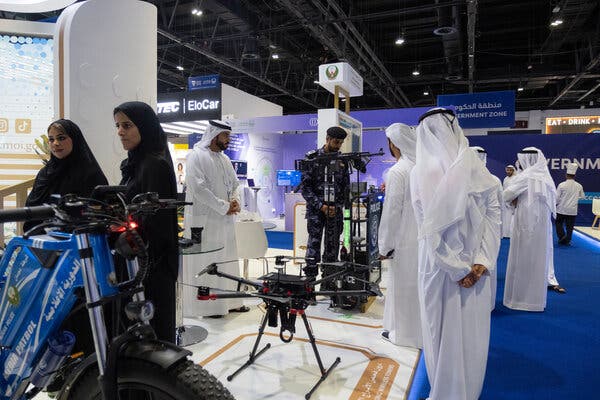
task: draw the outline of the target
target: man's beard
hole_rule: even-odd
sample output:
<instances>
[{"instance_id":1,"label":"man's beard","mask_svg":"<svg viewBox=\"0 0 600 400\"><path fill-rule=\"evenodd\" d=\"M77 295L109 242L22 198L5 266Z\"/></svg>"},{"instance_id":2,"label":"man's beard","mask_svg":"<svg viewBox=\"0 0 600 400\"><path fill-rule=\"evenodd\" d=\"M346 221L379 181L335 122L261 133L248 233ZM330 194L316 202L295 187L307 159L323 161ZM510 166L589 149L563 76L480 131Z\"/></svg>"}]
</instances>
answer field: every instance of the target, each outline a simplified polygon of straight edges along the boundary
<instances>
[{"instance_id":1,"label":"man's beard","mask_svg":"<svg viewBox=\"0 0 600 400\"><path fill-rule=\"evenodd\" d=\"M224 142L217 141L217 145L220 149L224 151L225 150L228 148L228 143Z\"/></svg>"}]
</instances>

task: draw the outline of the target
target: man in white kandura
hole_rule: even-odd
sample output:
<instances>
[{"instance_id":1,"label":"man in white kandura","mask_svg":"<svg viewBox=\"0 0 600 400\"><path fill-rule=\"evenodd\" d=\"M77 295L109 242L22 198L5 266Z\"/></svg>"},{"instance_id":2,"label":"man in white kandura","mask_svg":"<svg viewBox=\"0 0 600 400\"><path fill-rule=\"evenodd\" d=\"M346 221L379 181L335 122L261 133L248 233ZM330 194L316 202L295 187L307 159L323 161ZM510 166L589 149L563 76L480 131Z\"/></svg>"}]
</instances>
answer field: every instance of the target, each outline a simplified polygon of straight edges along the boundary
<instances>
[{"instance_id":1,"label":"man in white kandura","mask_svg":"<svg viewBox=\"0 0 600 400\"><path fill-rule=\"evenodd\" d=\"M494 267L499 249L501 214L496 181L470 148L452 110L433 109L422 116L417 131L416 164L411 173L411 192L419 233L419 295L423 334L423 348L428 378L431 385L429 400L477 400L482 390L486 368L490 331L490 306L491 290L488 270Z\"/></svg>"},{"instance_id":2,"label":"man in white kandura","mask_svg":"<svg viewBox=\"0 0 600 400\"><path fill-rule=\"evenodd\" d=\"M570 163L567 167L566 180L559 184L557 188L557 212L555 224L559 244L570 245L574 225L578 210L578 205L579 199L586 197L582 185L575 181L575 176L578 166L576 163ZM565 231L566 224L566 233Z\"/></svg>"},{"instance_id":3,"label":"man in white kandura","mask_svg":"<svg viewBox=\"0 0 600 400\"><path fill-rule=\"evenodd\" d=\"M497 289L497 266L495 262L494 265L489 271L490 275L491 299L491 310L495 310L495 305ZM471 149L473 149L476 153L487 169L487 153L485 149L479 146L472 146ZM497 193L498 201L501 206L502 211L502 204L504 203L502 198L503 190L502 184L499 178L494 175L491 175L497 184L496 193Z\"/></svg>"},{"instance_id":4,"label":"man in white kandura","mask_svg":"<svg viewBox=\"0 0 600 400\"><path fill-rule=\"evenodd\" d=\"M501 202L502 208L502 237L506 237L510 238L512 228L512 224L514 213L514 207L509 203L503 201ZM506 176L503 181L503 189L507 188L509 183L516 177L516 168L512 165L506 165L505 170Z\"/></svg>"},{"instance_id":5,"label":"man in white kandura","mask_svg":"<svg viewBox=\"0 0 600 400\"><path fill-rule=\"evenodd\" d=\"M526 311L544 311L546 305L547 291L546 283L550 278L554 279L552 225L551 217L556 213L556 189L547 167L546 159L539 149L529 146L518 153L519 163L523 169L503 192L503 197L506 202L512 202L515 206L515 212L507 265L503 303L507 308Z\"/></svg>"},{"instance_id":6,"label":"man in white kandura","mask_svg":"<svg viewBox=\"0 0 600 400\"><path fill-rule=\"evenodd\" d=\"M209 121L206 132L187 157L186 166L186 201L193 202L193 206L186 207L184 219L186 237L195 237L195 229L202 228L201 241L203 250L224 247L220 251L209 253L183 256L183 282L188 285L206 286L226 290L236 290L238 284L233 281L207 274L195 279L196 274L213 262L232 261L218 266L219 271L240 277L234 226L234 217L240 210L239 182L229 157L222 152L229 146L231 127L220 121ZM226 299L202 301L197 300L195 287L184 286L183 315L187 317L207 316L212 317L222 317L230 311L244 312L249 310L243 304L241 299Z\"/></svg>"},{"instance_id":7,"label":"man in white kandura","mask_svg":"<svg viewBox=\"0 0 600 400\"><path fill-rule=\"evenodd\" d=\"M404 124L394 123L385 130L391 154L397 161L387 172L385 184L386 190L378 236L379 252L384 260L388 254L393 257L389 264L389 279L386 293L383 324L384 328L383 337L397 345L422 348L422 337L417 285L418 271L417 228L410 193L410 172L414 166L416 146L416 134L414 129Z\"/></svg>"}]
</instances>

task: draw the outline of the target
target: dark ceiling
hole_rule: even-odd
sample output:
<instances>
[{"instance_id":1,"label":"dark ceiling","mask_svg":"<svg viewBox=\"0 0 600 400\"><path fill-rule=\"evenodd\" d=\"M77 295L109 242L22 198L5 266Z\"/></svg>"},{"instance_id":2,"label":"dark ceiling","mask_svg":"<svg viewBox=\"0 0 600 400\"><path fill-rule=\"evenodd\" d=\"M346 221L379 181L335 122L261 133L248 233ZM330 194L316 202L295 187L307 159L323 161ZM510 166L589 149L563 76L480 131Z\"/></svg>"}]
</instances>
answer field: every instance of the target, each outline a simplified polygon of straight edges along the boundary
<instances>
[{"instance_id":1,"label":"dark ceiling","mask_svg":"<svg viewBox=\"0 0 600 400\"><path fill-rule=\"evenodd\" d=\"M600 100L600 1L570 0L549 1L527 0L512 1L502 0L237 0L147 0L158 7L158 92L179 91L186 87L188 76L220 73L223 82L283 106L285 113L313 112L318 108L333 107L333 96L316 84L318 65L338 61L348 61L364 78L364 96L351 99L351 109L397 108L435 105L436 95L476 91L517 90L517 110L598 106ZM406 40L402 46L394 43L401 35ZM563 20L561 25L550 26L555 19ZM192 10L202 10L201 15L193 14Z\"/></svg>"}]
</instances>

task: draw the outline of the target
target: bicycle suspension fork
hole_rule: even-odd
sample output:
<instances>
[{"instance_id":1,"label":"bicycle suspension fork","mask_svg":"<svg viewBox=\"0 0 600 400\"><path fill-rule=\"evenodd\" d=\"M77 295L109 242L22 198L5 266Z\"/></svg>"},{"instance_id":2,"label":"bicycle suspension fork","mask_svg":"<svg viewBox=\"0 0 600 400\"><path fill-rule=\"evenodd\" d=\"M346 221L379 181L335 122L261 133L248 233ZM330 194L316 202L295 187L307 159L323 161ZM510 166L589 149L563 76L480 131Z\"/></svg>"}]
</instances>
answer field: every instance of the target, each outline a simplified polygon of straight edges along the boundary
<instances>
[{"instance_id":1,"label":"bicycle suspension fork","mask_svg":"<svg viewBox=\"0 0 600 400\"><path fill-rule=\"evenodd\" d=\"M87 304L92 306L88 307L88 311L97 358L100 376L103 376L106 364L108 339L103 313L99 288L93 260L93 249L90 244L89 233L77 233L76 238L81 264L86 300Z\"/></svg>"}]
</instances>

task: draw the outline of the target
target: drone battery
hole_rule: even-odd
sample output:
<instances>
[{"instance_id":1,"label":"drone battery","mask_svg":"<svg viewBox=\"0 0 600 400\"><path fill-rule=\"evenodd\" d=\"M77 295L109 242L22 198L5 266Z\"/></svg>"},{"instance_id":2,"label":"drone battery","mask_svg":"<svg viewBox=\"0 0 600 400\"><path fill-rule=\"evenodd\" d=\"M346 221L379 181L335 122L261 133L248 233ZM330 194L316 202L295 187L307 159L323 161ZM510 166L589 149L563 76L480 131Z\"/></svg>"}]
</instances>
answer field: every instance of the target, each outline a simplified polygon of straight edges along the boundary
<instances>
[{"instance_id":1,"label":"drone battery","mask_svg":"<svg viewBox=\"0 0 600 400\"><path fill-rule=\"evenodd\" d=\"M277 327L278 325L278 307L272 304L270 304L268 310L267 309L268 317L268 326L273 327Z\"/></svg>"}]
</instances>

